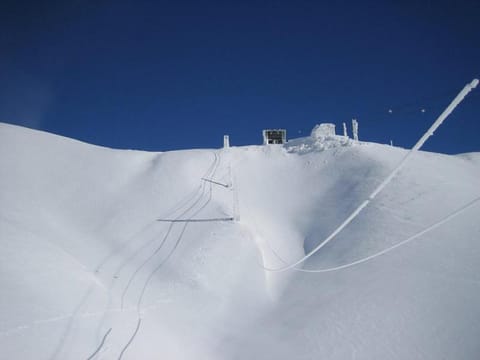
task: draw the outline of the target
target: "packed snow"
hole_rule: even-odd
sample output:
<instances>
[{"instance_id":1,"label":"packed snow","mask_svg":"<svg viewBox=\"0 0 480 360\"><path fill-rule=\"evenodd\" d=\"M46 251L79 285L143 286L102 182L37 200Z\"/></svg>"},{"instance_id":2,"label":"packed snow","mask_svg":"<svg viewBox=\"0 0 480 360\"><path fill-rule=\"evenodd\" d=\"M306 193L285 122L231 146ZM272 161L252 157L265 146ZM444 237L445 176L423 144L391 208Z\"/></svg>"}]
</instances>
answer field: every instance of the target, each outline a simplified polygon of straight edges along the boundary
<instances>
[{"instance_id":1,"label":"packed snow","mask_svg":"<svg viewBox=\"0 0 480 360\"><path fill-rule=\"evenodd\" d=\"M397 147L357 141L332 133L328 127L316 128L311 136L293 140L284 145L251 146L156 153L107 149L46 133L0 123L0 285L0 359L232 359L478 359L480 355L480 203L474 203L440 225L388 253L352 267L326 273L272 272L264 268L280 268L300 259L340 225L406 156L406 150ZM448 155L417 151L391 182L343 231L299 268L317 270L349 264L401 243L480 197L480 153Z\"/></svg>"}]
</instances>

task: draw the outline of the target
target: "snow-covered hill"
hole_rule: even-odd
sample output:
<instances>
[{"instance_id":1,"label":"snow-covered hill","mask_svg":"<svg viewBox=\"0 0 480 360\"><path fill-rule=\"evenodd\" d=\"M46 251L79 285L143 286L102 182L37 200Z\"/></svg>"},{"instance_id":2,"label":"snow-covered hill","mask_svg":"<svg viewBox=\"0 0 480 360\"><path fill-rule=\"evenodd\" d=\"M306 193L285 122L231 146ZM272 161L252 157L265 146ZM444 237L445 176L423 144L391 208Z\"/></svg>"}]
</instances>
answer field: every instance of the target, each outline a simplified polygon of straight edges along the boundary
<instances>
[{"instance_id":1,"label":"snow-covered hill","mask_svg":"<svg viewBox=\"0 0 480 360\"><path fill-rule=\"evenodd\" d=\"M480 358L480 204L476 204L451 220L394 251L357 266L329 273L269 272L262 267L279 268L302 257L332 232L372 191L406 154L403 149L377 144L352 142L340 137L325 139L300 138L284 146L256 146L154 153L113 150L15 126L0 123L0 359L8 359L302 359L476 359ZM393 181L349 226L303 265L306 269L321 269L352 262L394 245L452 213L480 195L480 153L453 156L418 152ZM165 222L156 220L214 219L218 221ZM234 217L236 221L219 221Z\"/></svg>"}]
</instances>

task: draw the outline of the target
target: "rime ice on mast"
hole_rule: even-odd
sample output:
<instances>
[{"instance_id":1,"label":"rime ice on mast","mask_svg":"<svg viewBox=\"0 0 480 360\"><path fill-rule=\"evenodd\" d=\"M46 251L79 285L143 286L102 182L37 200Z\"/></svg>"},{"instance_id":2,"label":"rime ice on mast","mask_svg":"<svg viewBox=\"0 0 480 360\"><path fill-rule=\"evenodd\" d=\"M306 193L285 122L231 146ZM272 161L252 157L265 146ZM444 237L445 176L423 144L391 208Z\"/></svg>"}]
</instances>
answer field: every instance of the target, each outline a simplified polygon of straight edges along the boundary
<instances>
[{"instance_id":1,"label":"rime ice on mast","mask_svg":"<svg viewBox=\"0 0 480 360\"><path fill-rule=\"evenodd\" d=\"M358 123L356 119L352 119L352 125L353 139L356 141L358 141Z\"/></svg>"}]
</instances>

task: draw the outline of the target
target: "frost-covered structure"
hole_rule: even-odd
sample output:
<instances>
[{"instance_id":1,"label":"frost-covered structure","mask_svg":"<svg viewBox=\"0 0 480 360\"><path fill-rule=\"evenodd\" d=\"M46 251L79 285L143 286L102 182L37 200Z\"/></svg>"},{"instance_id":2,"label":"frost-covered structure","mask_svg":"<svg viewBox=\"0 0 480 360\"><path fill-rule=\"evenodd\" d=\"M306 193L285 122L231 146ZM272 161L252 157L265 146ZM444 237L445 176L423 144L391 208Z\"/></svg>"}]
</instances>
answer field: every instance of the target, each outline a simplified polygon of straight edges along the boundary
<instances>
[{"instance_id":1,"label":"frost-covered structure","mask_svg":"<svg viewBox=\"0 0 480 360\"><path fill-rule=\"evenodd\" d=\"M358 135L358 123L356 119L352 119L352 127L353 137L355 141L357 141L359 140Z\"/></svg>"},{"instance_id":2,"label":"frost-covered structure","mask_svg":"<svg viewBox=\"0 0 480 360\"><path fill-rule=\"evenodd\" d=\"M329 123L322 123L317 125L311 130L311 136L290 140L286 146L287 151L291 152L304 153L328 149L338 147L351 145L352 141L347 137L339 135L336 135L335 124Z\"/></svg>"},{"instance_id":3,"label":"frost-covered structure","mask_svg":"<svg viewBox=\"0 0 480 360\"><path fill-rule=\"evenodd\" d=\"M312 129L311 133L311 137L319 139L319 138L323 138L327 137L334 136L336 135L335 128L335 124L329 123L323 123L317 125Z\"/></svg>"}]
</instances>

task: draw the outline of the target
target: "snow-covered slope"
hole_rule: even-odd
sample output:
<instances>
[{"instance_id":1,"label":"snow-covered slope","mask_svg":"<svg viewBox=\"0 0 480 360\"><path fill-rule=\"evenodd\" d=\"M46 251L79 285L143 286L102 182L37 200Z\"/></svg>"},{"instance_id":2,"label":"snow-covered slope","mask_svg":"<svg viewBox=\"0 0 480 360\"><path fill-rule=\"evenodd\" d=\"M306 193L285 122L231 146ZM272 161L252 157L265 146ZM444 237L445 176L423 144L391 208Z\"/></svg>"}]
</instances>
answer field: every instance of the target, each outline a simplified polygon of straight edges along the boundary
<instances>
[{"instance_id":1,"label":"snow-covered slope","mask_svg":"<svg viewBox=\"0 0 480 360\"><path fill-rule=\"evenodd\" d=\"M300 138L284 146L254 146L215 150L195 150L158 153L112 150L0 123L0 359L10 359L374 359L477 359L480 355L480 205L474 205L446 223L394 251L357 266L329 273L269 272L262 267L279 268L300 258L330 234L376 187L405 154L405 150L378 144L352 142L340 137L325 139ZM453 156L418 152L386 189L348 227L304 264L304 268L319 269L348 263L392 246L434 223L480 195L480 153ZM157 220L214 219L218 221L166 222Z\"/></svg>"}]
</instances>

